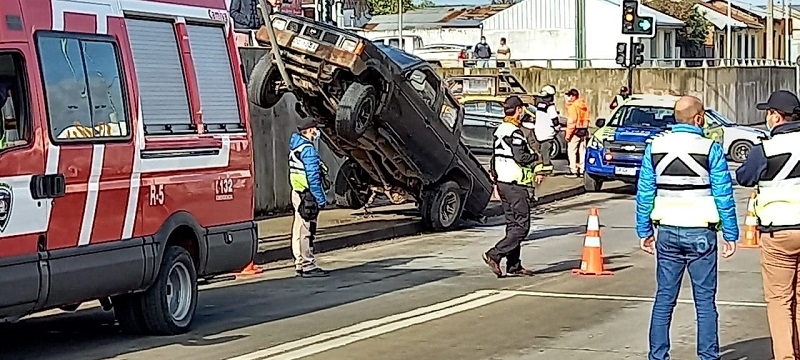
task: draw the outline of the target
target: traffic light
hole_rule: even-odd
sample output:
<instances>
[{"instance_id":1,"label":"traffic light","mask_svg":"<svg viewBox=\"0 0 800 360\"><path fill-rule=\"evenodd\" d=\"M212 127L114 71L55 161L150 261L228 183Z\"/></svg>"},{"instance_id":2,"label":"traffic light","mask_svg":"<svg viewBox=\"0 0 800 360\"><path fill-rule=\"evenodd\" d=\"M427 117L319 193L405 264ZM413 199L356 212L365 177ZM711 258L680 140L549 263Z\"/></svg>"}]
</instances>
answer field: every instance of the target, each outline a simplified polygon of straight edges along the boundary
<instances>
[{"instance_id":1,"label":"traffic light","mask_svg":"<svg viewBox=\"0 0 800 360\"><path fill-rule=\"evenodd\" d=\"M626 66L627 48L627 43L621 42L616 44L616 63L622 66Z\"/></svg>"},{"instance_id":2,"label":"traffic light","mask_svg":"<svg viewBox=\"0 0 800 360\"><path fill-rule=\"evenodd\" d=\"M644 61L644 55L643 57L644 49L644 44L640 42L638 42L633 44L632 65L635 66L641 65Z\"/></svg>"},{"instance_id":3,"label":"traffic light","mask_svg":"<svg viewBox=\"0 0 800 360\"><path fill-rule=\"evenodd\" d=\"M639 0L623 0L622 5L623 12L622 15L622 35L631 35L652 37L655 34L654 29L654 21L653 17L639 16L638 12Z\"/></svg>"}]
</instances>

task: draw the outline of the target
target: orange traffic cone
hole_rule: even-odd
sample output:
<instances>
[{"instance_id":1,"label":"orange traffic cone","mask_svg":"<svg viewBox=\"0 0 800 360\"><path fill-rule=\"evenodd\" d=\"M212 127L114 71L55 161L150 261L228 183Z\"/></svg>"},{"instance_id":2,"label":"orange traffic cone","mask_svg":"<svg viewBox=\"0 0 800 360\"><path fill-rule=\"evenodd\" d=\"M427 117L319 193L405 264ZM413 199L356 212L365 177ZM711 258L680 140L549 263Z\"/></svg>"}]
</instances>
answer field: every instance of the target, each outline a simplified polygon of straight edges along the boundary
<instances>
[{"instance_id":1,"label":"orange traffic cone","mask_svg":"<svg viewBox=\"0 0 800 360\"><path fill-rule=\"evenodd\" d=\"M263 273L264 270L255 266L254 262L251 261L238 275L256 275L262 273Z\"/></svg>"},{"instance_id":2,"label":"orange traffic cone","mask_svg":"<svg viewBox=\"0 0 800 360\"><path fill-rule=\"evenodd\" d=\"M739 246L743 248L755 248L760 246L758 241L759 233L757 229L757 219L755 215L755 203L756 193L754 190L748 202L747 212L744 224L744 232L741 243Z\"/></svg>"},{"instance_id":3,"label":"orange traffic cone","mask_svg":"<svg viewBox=\"0 0 800 360\"><path fill-rule=\"evenodd\" d=\"M591 208L587 223L587 230L584 243L581 264L580 268L572 271L573 274L582 275L591 275L596 276L613 275L613 272L605 270L599 225L599 218L597 208Z\"/></svg>"}]
</instances>

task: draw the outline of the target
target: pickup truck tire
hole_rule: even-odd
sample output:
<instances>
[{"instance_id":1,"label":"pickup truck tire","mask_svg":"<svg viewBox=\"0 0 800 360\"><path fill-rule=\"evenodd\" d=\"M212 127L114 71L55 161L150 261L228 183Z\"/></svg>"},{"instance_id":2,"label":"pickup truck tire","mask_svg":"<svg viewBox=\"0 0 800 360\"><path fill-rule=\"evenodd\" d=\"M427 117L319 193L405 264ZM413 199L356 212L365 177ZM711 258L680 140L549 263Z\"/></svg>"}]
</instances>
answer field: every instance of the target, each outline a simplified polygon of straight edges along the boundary
<instances>
[{"instance_id":1,"label":"pickup truck tire","mask_svg":"<svg viewBox=\"0 0 800 360\"><path fill-rule=\"evenodd\" d=\"M370 196L369 187L364 181L369 177L354 160L348 158L340 167L334 182L334 192L336 204L339 207L351 209L358 209L363 207Z\"/></svg>"},{"instance_id":2,"label":"pickup truck tire","mask_svg":"<svg viewBox=\"0 0 800 360\"><path fill-rule=\"evenodd\" d=\"M198 293L196 272L191 256L184 248L176 246L170 246L166 248L156 281L143 293L125 295L119 298L114 305L116 317L125 330L156 335L175 335L187 332L192 322L196 310Z\"/></svg>"},{"instance_id":3,"label":"pickup truck tire","mask_svg":"<svg viewBox=\"0 0 800 360\"><path fill-rule=\"evenodd\" d=\"M359 83L354 81L347 89L340 100L336 115L336 121L335 125L337 134L344 139L351 141L355 141L362 136L371 123L377 108L377 92L373 86Z\"/></svg>"},{"instance_id":4,"label":"pickup truck tire","mask_svg":"<svg viewBox=\"0 0 800 360\"><path fill-rule=\"evenodd\" d=\"M603 183L603 179L584 173L584 185L585 191L590 192L597 192L601 190Z\"/></svg>"},{"instance_id":5,"label":"pickup truck tire","mask_svg":"<svg viewBox=\"0 0 800 360\"><path fill-rule=\"evenodd\" d=\"M281 100L282 94L275 89L271 88L277 81L281 80L280 74L276 66L274 66L271 60L271 55L268 53L261 57L252 70L249 81L247 85L247 92L250 102L262 108L270 108L274 106Z\"/></svg>"},{"instance_id":6,"label":"pickup truck tire","mask_svg":"<svg viewBox=\"0 0 800 360\"><path fill-rule=\"evenodd\" d=\"M435 231L443 231L448 230L454 227L461 216L463 209L462 191L456 182L452 181L447 181L429 190L423 191L422 199L419 207L423 224L426 228Z\"/></svg>"}]
</instances>

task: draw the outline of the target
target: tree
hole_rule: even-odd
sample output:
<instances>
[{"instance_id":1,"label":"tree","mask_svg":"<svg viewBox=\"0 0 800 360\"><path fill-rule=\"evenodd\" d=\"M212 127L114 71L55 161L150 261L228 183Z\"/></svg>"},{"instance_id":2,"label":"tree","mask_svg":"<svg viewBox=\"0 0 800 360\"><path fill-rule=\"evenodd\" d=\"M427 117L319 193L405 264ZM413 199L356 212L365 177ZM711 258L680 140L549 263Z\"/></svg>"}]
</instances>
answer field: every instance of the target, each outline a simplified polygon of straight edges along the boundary
<instances>
[{"instance_id":1,"label":"tree","mask_svg":"<svg viewBox=\"0 0 800 360\"><path fill-rule=\"evenodd\" d=\"M372 15L398 14L398 6L399 0L368 0ZM411 0L403 0L403 13L414 10L430 7L436 5L430 0L423 0L415 2Z\"/></svg>"},{"instance_id":2,"label":"tree","mask_svg":"<svg viewBox=\"0 0 800 360\"><path fill-rule=\"evenodd\" d=\"M684 27L678 31L676 42L677 46L681 47L683 55L687 57L698 57L707 37L711 23L706 19L704 14L698 10L693 0L644 0L643 4L658 11L676 18L684 22Z\"/></svg>"}]
</instances>

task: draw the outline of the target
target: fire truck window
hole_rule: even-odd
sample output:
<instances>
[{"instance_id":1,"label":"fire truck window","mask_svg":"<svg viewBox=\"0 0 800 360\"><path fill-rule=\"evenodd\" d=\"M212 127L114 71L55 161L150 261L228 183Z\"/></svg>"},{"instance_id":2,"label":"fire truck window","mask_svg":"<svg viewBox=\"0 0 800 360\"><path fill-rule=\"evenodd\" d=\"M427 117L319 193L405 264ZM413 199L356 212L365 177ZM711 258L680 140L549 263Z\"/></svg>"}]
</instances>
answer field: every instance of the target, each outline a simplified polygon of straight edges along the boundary
<instances>
[{"instance_id":1,"label":"fire truck window","mask_svg":"<svg viewBox=\"0 0 800 360\"><path fill-rule=\"evenodd\" d=\"M226 44L224 28L220 27L189 24L187 27L192 55L197 79L203 123L210 124L237 124L241 123L237 94L230 57L227 48L219 44ZM214 131L220 127L209 126L208 131Z\"/></svg>"},{"instance_id":2,"label":"fire truck window","mask_svg":"<svg viewBox=\"0 0 800 360\"><path fill-rule=\"evenodd\" d=\"M27 86L24 82L25 78L24 63L22 56L16 53L0 53L0 151L15 148L29 144L31 124L26 100Z\"/></svg>"},{"instance_id":3,"label":"fire truck window","mask_svg":"<svg viewBox=\"0 0 800 360\"><path fill-rule=\"evenodd\" d=\"M51 134L58 140L128 137L127 119L125 115L120 80L120 74L117 64L117 56L114 46L110 42L51 36L40 36L38 40L38 47L45 87L45 93Z\"/></svg>"}]
</instances>

